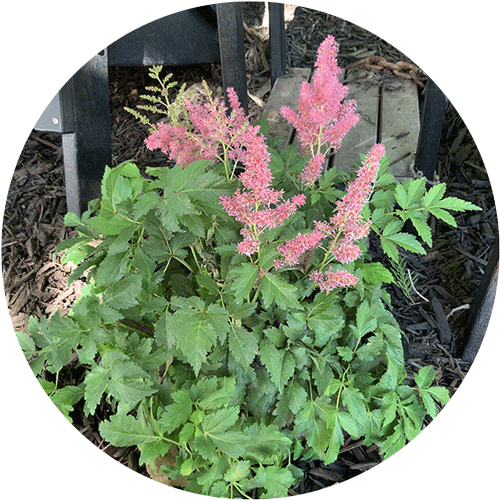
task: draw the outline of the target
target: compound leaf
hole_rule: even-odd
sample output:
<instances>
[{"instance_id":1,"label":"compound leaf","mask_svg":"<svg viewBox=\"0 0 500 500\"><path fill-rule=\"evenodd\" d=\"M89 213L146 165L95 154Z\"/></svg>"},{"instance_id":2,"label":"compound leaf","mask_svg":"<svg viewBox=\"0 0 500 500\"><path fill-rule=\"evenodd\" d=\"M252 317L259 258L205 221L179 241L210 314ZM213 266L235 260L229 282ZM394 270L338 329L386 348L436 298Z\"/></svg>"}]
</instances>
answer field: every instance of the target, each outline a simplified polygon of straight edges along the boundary
<instances>
[{"instance_id":1,"label":"compound leaf","mask_svg":"<svg viewBox=\"0 0 500 500\"><path fill-rule=\"evenodd\" d=\"M281 393L285 385L293 375L295 368L295 361L292 354L288 350L278 349L268 340L264 339L260 345L260 352L262 361L264 365L269 373L271 380L276 386Z\"/></svg>"},{"instance_id":2,"label":"compound leaf","mask_svg":"<svg viewBox=\"0 0 500 500\"><path fill-rule=\"evenodd\" d=\"M237 268L231 270L230 274L236 276L231 288L235 295L236 302L243 302L255 285L259 271L258 267L250 263L244 263Z\"/></svg>"},{"instance_id":3,"label":"compound leaf","mask_svg":"<svg viewBox=\"0 0 500 500\"><path fill-rule=\"evenodd\" d=\"M297 290L295 286L288 283L275 274L269 273L265 273L262 277L259 283L259 287L262 292L264 307L267 308L274 302L282 309L303 309L297 299Z\"/></svg>"},{"instance_id":4,"label":"compound leaf","mask_svg":"<svg viewBox=\"0 0 500 500\"><path fill-rule=\"evenodd\" d=\"M138 303L137 298L141 290L142 280L141 275L137 274L133 274L125 277L119 281L109 286L103 295L103 299L102 304L116 310L125 310L132 307Z\"/></svg>"},{"instance_id":5,"label":"compound leaf","mask_svg":"<svg viewBox=\"0 0 500 500\"><path fill-rule=\"evenodd\" d=\"M160 421L168 433L174 432L178 427L187 422L192 412L192 401L189 393L187 389L181 389L172 393L171 396L174 401L174 403L168 406L162 415Z\"/></svg>"},{"instance_id":6,"label":"compound leaf","mask_svg":"<svg viewBox=\"0 0 500 500\"><path fill-rule=\"evenodd\" d=\"M162 438L155 436L148 427L133 416L121 413L110 416L110 420L101 422L99 429L101 436L108 442L115 446L122 447L137 445L149 442L153 442Z\"/></svg>"}]
</instances>

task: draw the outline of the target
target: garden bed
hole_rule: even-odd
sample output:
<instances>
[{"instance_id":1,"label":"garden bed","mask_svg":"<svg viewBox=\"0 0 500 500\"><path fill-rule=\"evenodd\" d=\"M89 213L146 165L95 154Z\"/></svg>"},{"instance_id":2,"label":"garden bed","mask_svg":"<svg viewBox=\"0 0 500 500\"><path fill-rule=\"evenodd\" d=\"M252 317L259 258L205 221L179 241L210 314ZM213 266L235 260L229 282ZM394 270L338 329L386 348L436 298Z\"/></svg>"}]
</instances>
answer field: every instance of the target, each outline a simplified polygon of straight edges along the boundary
<instances>
[{"instance_id":1,"label":"garden bed","mask_svg":"<svg viewBox=\"0 0 500 500\"><path fill-rule=\"evenodd\" d=\"M460 197L482 207L482 212L458 217L458 226L455 230L436 221L434 228L434 247L424 258L405 254L407 268L414 276L409 299L398 287L390 286L395 316L408 338L406 348L408 373L430 363L437 368L439 384L449 388L452 393L459 387L470 366L457 357L457 347L463 340L467 319L467 305L472 302L498 232L495 206L487 174L478 151L467 129L451 105L444 130L437 170L440 179L448 184L447 195ZM2 246L4 284L11 316L15 329L26 330L28 316L49 315L60 307L67 310L78 295L83 283L77 280L68 291L66 283L69 271L53 261L55 245L71 233L62 223L66 210L61 141L57 134L33 132L24 147L14 174L5 211ZM292 67L310 67L315 59L317 47L327 34L333 33L340 45L340 65L345 66L373 54L392 62L404 60L404 56L375 36L332 16L297 7L293 20L287 23L288 64ZM115 164L128 159L154 166L165 162L165 155L147 151L142 142L147 133L123 110L124 106L134 107L148 82L147 68L112 68L110 74L113 138L113 160ZM337 462L327 467L318 462L297 464L307 472L292 493L303 493L349 479L381 461L376 449L367 449L358 442L346 442ZM269 71L263 63L266 47L266 29L261 27L256 4L246 7L247 66L249 70L250 116L253 122L260 117L269 96ZM94 417L85 417L81 408L73 413L74 424L84 436L116 459L140 473L146 474L145 468L138 468L136 448L116 448L105 443L97 432L99 422L109 417L109 409L102 403ZM222 92L220 73L217 64L173 69L175 80L194 86L204 78L219 96ZM66 370L61 385L77 382L84 372L75 363ZM375 240L371 252L383 261Z\"/></svg>"}]
</instances>

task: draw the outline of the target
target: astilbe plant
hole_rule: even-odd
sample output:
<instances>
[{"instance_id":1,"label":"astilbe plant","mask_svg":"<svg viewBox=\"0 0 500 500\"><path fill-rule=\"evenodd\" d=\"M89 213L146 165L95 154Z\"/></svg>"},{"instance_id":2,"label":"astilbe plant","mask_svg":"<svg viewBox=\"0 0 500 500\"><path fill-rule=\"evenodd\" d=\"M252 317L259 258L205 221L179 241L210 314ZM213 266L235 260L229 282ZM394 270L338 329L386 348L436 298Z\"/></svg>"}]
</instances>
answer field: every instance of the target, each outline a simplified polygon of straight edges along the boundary
<instances>
[{"instance_id":1,"label":"astilbe plant","mask_svg":"<svg viewBox=\"0 0 500 500\"><path fill-rule=\"evenodd\" d=\"M161 67L150 72L160 85L151 87L150 104L141 109L164 113L166 121L154 124L134 110L135 115L151 127L146 147L163 151L177 162L173 167L147 168L145 177L131 161L106 170L102 183L102 199L92 201L81 218L69 212L65 220L79 235L58 245L63 261L77 266L69 281L83 277L88 284L66 317L57 312L50 318L30 318L29 333L18 336L32 367L56 405L70 419L74 405L83 399L83 412L90 416L105 399L111 416L100 424L101 437L115 446L139 446L141 462L154 467L155 460L174 448L177 463L160 467L171 478L186 476L188 491L219 497L283 497L302 474L294 461L319 459L329 464L335 461L347 437L377 446L384 457L392 455L420 432L427 414L433 419L449 397L446 388L434 386L435 369L425 366L410 380L406 374L400 329L391 311L390 296L382 286L395 280L389 270L368 256L366 242L370 230L377 234L383 251L396 260L399 248L422 255L433 242L428 220L431 215L455 226L451 212L478 209L469 202L444 196L446 185L438 183L427 190L424 178L398 183L389 172L383 145L377 144L368 152L351 178L333 168L323 170L325 155L339 148L344 135L358 120L354 101L344 102L348 89L338 82L337 45L331 36L319 46L315 82L303 84L297 113L285 108L281 112L297 129L302 147L289 146L280 150L267 145L262 125L250 125L233 90L228 90L231 112L207 90L205 104L193 103L183 94L170 104L168 94L174 83L160 77ZM59 387L58 375L75 353L86 374L72 386ZM408 220L416 234L401 231Z\"/></svg>"}]
</instances>

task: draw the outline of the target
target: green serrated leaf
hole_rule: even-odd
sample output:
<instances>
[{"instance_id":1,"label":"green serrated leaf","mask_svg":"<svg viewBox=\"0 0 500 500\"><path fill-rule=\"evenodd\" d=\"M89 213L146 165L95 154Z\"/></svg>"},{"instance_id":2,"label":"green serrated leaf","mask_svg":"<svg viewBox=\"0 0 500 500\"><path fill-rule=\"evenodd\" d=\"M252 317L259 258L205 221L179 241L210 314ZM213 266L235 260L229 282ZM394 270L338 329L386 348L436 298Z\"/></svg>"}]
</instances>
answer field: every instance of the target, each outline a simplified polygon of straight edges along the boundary
<instances>
[{"instance_id":1,"label":"green serrated leaf","mask_svg":"<svg viewBox=\"0 0 500 500\"><path fill-rule=\"evenodd\" d=\"M406 233L397 233L384 238L400 246L404 249L411 252L419 254L425 254L426 252L420 243L413 234Z\"/></svg>"},{"instance_id":2,"label":"green serrated leaf","mask_svg":"<svg viewBox=\"0 0 500 500\"><path fill-rule=\"evenodd\" d=\"M331 464L337 460L340 450L340 449L344 442L344 437L341 426L339 418L339 413L338 409L332 409L332 412L330 412L327 424L329 429L331 430L330 441L329 441L324 460L325 465Z\"/></svg>"},{"instance_id":3,"label":"green serrated leaf","mask_svg":"<svg viewBox=\"0 0 500 500\"><path fill-rule=\"evenodd\" d=\"M342 428L354 439L358 439L360 434L359 431L359 427L355 419L348 413L344 411L339 411L338 416L339 422Z\"/></svg>"},{"instance_id":4,"label":"green serrated leaf","mask_svg":"<svg viewBox=\"0 0 500 500\"><path fill-rule=\"evenodd\" d=\"M434 381L436 374L435 370L433 366L429 365L421 368L417 374L415 374L415 381L419 387L419 388L428 389Z\"/></svg>"},{"instance_id":5,"label":"green serrated leaf","mask_svg":"<svg viewBox=\"0 0 500 500\"><path fill-rule=\"evenodd\" d=\"M189 393L186 389L181 389L172 393L171 396L174 401L174 403L168 406L160 418L160 422L168 433L174 432L178 427L187 422L192 412L192 402Z\"/></svg>"},{"instance_id":6,"label":"green serrated leaf","mask_svg":"<svg viewBox=\"0 0 500 500\"><path fill-rule=\"evenodd\" d=\"M64 224L69 227L75 227L83 225L83 223L80 217L74 213L72 212L67 212L64 217Z\"/></svg>"},{"instance_id":7,"label":"green serrated leaf","mask_svg":"<svg viewBox=\"0 0 500 500\"><path fill-rule=\"evenodd\" d=\"M292 473L289 469L273 465L265 468L265 475L264 488L266 489L266 493L261 498L279 498L288 496L288 491L291 486L293 486L295 479Z\"/></svg>"},{"instance_id":8,"label":"green serrated leaf","mask_svg":"<svg viewBox=\"0 0 500 500\"><path fill-rule=\"evenodd\" d=\"M402 228L404 224L403 221L397 220L399 219L394 219L385 226L383 230L382 235L384 238L388 238L390 236L394 235L399 232Z\"/></svg>"},{"instance_id":9,"label":"green serrated leaf","mask_svg":"<svg viewBox=\"0 0 500 500\"><path fill-rule=\"evenodd\" d=\"M348 362L352 361L354 354L353 350L350 347L346 346L337 346L337 351L340 356L344 361Z\"/></svg>"},{"instance_id":10,"label":"green serrated leaf","mask_svg":"<svg viewBox=\"0 0 500 500\"><path fill-rule=\"evenodd\" d=\"M431 207L427 210L433 215L437 218L444 221L444 222L453 227L457 227L457 225L454 217L445 210L440 208L432 207Z\"/></svg>"},{"instance_id":11,"label":"green serrated leaf","mask_svg":"<svg viewBox=\"0 0 500 500\"><path fill-rule=\"evenodd\" d=\"M205 321L209 322L213 328L216 333L218 339L221 343L225 342L227 334L230 329L230 325L228 319L228 312L222 307L216 304L210 304L204 313L204 317Z\"/></svg>"},{"instance_id":12,"label":"green serrated leaf","mask_svg":"<svg viewBox=\"0 0 500 500\"><path fill-rule=\"evenodd\" d=\"M232 408L225 408L207 416L203 422L203 430L205 435L209 437L212 442L224 453L234 458L238 458L242 456L245 450L245 446L248 441L248 437L240 431L229 430L237 421L239 412L239 408L234 407Z\"/></svg>"},{"instance_id":13,"label":"green serrated leaf","mask_svg":"<svg viewBox=\"0 0 500 500\"><path fill-rule=\"evenodd\" d=\"M397 260L398 256L399 256L397 246L392 242L386 238L382 237L381 240L382 248L384 252L387 256L393 260Z\"/></svg>"},{"instance_id":14,"label":"green serrated leaf","mask_svg":"<svg viewBox=\"0 0 500 500\"><path fill-rule=\"evenodd\" d=\"M224 480L230 483L237 483L247 477L250 473L250 461L246 460L240 460L232 463L224 476Z\"/></svg>"},{"instance_id":15,"label":"green serrated leaf","mask_svg":"<svg viewBox=\"0 0 500 500\"><path fill-rule=\"evenodd\" d=\"M250 263L243 263L241 266L231 270L230 274L236 277L231 287L231 289L235 296L236 302L243 302L248 296L255 285L259 271L258 267Z\"/></svg>"},{"instance_id":16,"label":"green serrated leaf","mask_svg":"<svg viewBox=\"0 0 500 500\"><path fill-rule=\"evenodd\" d=\"M307 399L307 391L294 379L292 379L291 383L286 387L285 392L283 397L286 398L289 408L293 414L297 414L301 409L305 403Z\"/></svg>"},{"instance_id":17,"label":"green serrated leaf","mask_svg":"<svg viewBox=\"0 0 500 500\"><path fill-rule=\"evenodd\" d=\"M151 377L134 362L124 362L112 367L109 374L108 389L109 393L114 397L125 407L132 408L142 400L157 392L157 389L152 386Z\"/></svg>"},{"instance_id":18,"label":"green serrated leaf","mask_svg":"<svg viewBox=\"0 0 500 500\"><path fill-rule=\"evenodd\" d=\"M69 414L73 411L75 405L84 395L84 388L82 383L78 386L67 386L57 390L55 393L50 396L52 401L63 415L64 415L71 424L73 421Z\"/></svg>"},{"instance_id":19,"label":"green serrated leaf","mask_svg":"<svg viewBox=\"0 0 500 500\"><path fill-rule=\"evenodd\" d=\"M394 194L395 192L395 199L396 201L402 209L406 209L408 205L407 194L407 193L402 184L398 184L395 189Z\"/></svg>"},{"instance_id":20,"label":"green serrated leaf","mask_svg":"<svg viewBox=\"0 0 500 500\"><path fill-rule=\"evenodd\" d=\"M133 212L134 221L138 221L150 211L158 206L160 198L158 193L155 191L150 191L140 196L134 205Z\"/></svg>"},{"instance_id":21,"label":"green serrated leaf","mask_svg":"<svg viewBox=\"0 0 500 500\"><path fill-rule=\"evenodd\" d=\"M140 445L144 443L158 441L160 437L155 436L148 427L133 416L122 413L112 415L108 421L102 421L99 426L100 435L108 442L115 446L122 447Z\"/></svg>"},{"instance_id":22,"label":"green serrated leaf","mask_svg":"<svg viewBox=\"0 0 500 500\"><path fill-rule=\"evenodd\" d=\"M329 295L322 293L317 295L314 301L309 308L309 312L306 318L307 325L315 334L316 344L321 347L325 345L331 340L339 336L341 330L345 324L345 314L342 309L336 298L333 294Z\"/></svg>"},{"instance_id":23,"label":"green serrated leaf","mask_svg":"<svg viewBox=\"0 0 500 500\"><path fill-rule=\"evenodd\" d=\"M85 402L84 411L85 415L89 415L94 414L97 406L100 402L109 382L109 369L95 365L91 371L87 373L84 383L85 389Z\"/></svg>"},{"instance_id":24,"label":"green serrated leaf","mask_svg":"<svg viewBox=\"0 0 500 500\"><path fill-rule=\"evenodd\" d=\"M404 447L406 443L406 440L402 424L400 423L395 426L394 431L389 437L385 439L380 447L381 452L384 456L384 460L388 458Z\"/></svg>"},{"instance_id":25,"label":"green serrated leaf","mask_svg":"<svg viewBox=\"0 0 500 500\"><path fill-rule=\"evenodd\" d=\"M425 176L420 178L412 181L408 184L407 205L408 207L415 203L419 201L425 193L426 187L426 180Z\"/></svg>"},{"instance_id":26,"label":"green serrated leaf","mask_svg":"<svg viewBox=\"0 0 500 500\"><path fill-rule=\"evenodd\" d=\"M119 281L109 286L103 295L103 299L102 304L119 311L128 309L139 303L137 298L142 288L142 277L138 274L133 274L125 277Z\"/></svg>"},{"instance_id":27,"label":"green serrated leaf","mask_svg":"<svg viewBox=\"0 0 500 500\"><path fill-rule=\"evenodd\" d=\"M175 312L169 319L167 330L172 332L172 334L176 339L177 345L193 368L197 376L202 365L206 360L208 352L214 345L217 339L218 334L211 322L205 318L204 311L189 309L182 309Z\"/></svg>"},{"instance_id":28,"label":"green serrated leaf","mask_svg":"<svg viewBox=\"0 0 500 500\"><path fill-rule=\"evenodd\" d=\"M361 303L356 312L356 328L352 328L353 333L359 338L374 330L377 326L377 320L373 318L373 314L369 304L366 300Z\"/></svg>"},{"instance_id":29,"label":"green serrated leaf","mask_svg":"<svg viewBox=\"0 0 500 500\"><path fill-rule=\"evenodd\" d=\"M431 229L427 223L423 220L417 217L410 216L410 219L418 234L427 245L432 246L432 236Z\"/></svg>"},{"instance_id":30,"label":"green serrated leaf","mask_svg":"<svg viewBox=\"0 0 500 500\"><path fill-rule=\"evenodd\" d=\"M459 198L453 197L448 197L439 201L439 202L433 205L436 207L449 210L457 211L478 210L482 210L480 207L468 201Z\"/></svg>"},{"instance_id":31,"label":"green serrated leaf","mask_svg":"<svg viewBox=\"0 0 500 500\"><path fill-rule=\"evenodd\" d=\"M253 361L258 352L258 344L254 335L243 327L231 327L228 338L230 351L236 362L243 367L250 365Z\"/></svg>"},{"instance_id":32,"label":"green serrated leaf","mask_svg":"<svg viewBox=\"0 0 500 500\"><path fill-rule=\"evenodd\" d=\"M26 358L28 358L34 354L36 350L35 344L32 338L27 334L23 332L19 331L16 334L19 343L21 347Z\"/></svg>"},{"instance_id":33,"label":"green serrated leaf","mask_svg":"<svg viewBox=\"0 0 500 500\"><path fill-rule=\"evenodd\" d=\"M428 394L429 392L433 398L443 404L447 404L450 400L450 396L447 388L445 387L429 387L427 390Z\"/></svg>"},{"instance_id":34,"label":"green serrated leaf","mask_svg":"<svg viewBox=\"0 0 500 500\"><path fill-rule=\"evenodd\" d=\"M303 309L303 308L297 299L297 288L293 285L288 283L275 274L269 272L264 274L258 284L259 288L262 292L264 307L267 308L274 302L283 309Z\"/></svg>"},{"instance_id":35,"label":"green serrated leaf","mask_svg":"<svg viewBox=\"0 0 500 500\"><path fill-rule=\"evenodd\" d=\"M153 466L156 458L167 454L171 448L172 444L166 441L161 440L161 438L157 436L156 440L139 444L138 447L140 451L139 461L139 465L148 464ZM178 472L178 469L175 471Z\"/></svg>"},{"instance_id":36,"label":"green serrated leaf","mask_svg":"<svg viewBox=\"0 0 500 500\"><path fill-rule=\"evenodd\" d=\"M374 262L368 263L364 262L361 267L363 275L363 279L368 283L394 283L394 278L392 274L383 264L379 262Z\"/></svg>"},{"instance_id":37,"label":"green serrated leaf","mask_svg":"<svg viewBox=\"0 0 500 500\"><path fill-rule=\"evenodd\" d=\"M425 195L423 199L423 204L425 208L428 208L435 205L443 196L445 192L446 188L446 183L440 183L431 187Z\"/></svg>"},{"instance_id":38,"label":"green serrated leaf","mask_svg":"<svg viewBox=\"0 0 500 500\"><path fill-rule=\"evenodd\" d=\"M260 345L260 353L262 361L268 371L272 381L281 393L285 385L292 376L295 370L295 361L292 354L288 350L278 349L268 340L264 339Z\"/></svg>"},{"instance_id":39,"label":"green serrated leaf","mask_svg":"<svg viewBox=\"0 0 500 500\"><path fill-rule=\"evenodd\" d=\"M342 403L346 406L348 410L350 415L361 425L363 425L367 417L367 411L365 399L359 390L353 387L347 387L342 391L341 396Z\"/></svg>"}]
</instances>

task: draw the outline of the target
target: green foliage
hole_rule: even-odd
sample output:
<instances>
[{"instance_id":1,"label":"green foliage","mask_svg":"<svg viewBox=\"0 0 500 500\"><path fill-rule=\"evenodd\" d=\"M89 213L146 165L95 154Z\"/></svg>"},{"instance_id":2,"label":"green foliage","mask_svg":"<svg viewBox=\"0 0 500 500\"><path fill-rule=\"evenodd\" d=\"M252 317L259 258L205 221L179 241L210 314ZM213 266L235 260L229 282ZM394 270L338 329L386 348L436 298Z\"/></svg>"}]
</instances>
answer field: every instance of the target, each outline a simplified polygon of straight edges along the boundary
<instances>
[{"instance_id":1,"label":"green foliage","mask_svg":"<svg viewBox=\"0 0 500 500\"><path fill-rule=\"evenodd\" d=\"M411 295L411 292L415 285L417 280L417 276L406 267L404 258L400 255L397 255L396 259L391 259L390 262L395 282L404 295L413 302L413 299Z\"/></svg>"},{"instance_id":2,"label":"green foliage","mask_svg":"<svg viewBox=\"0 0 500 500\"><path fill-rule=\"evenodd\" d=\"M131 161L105 170L101 199L92 201L84 215L67 214L65 220L79 235L57 245L63 261L77 266L69 281L86 276L87 285L69 314L29 320L29 335L20 333L18 339L37 376L45 369L57 376L75 352L86 373L79 387L61 387L43 380L43 387L68 419L75 404L83 398L85 414L91 415L105 398L113 414L99 426L102 438L116 446L139 446L141 463L151 464L173 446L179 451L175 466L162 466L168 476L188 475L188 490L200 494L225 497L281 497L301 476L292 463L292 459L335 461L347 436L378 446L385 457L395 453L420 432L426 414L433 418L450 397L444 388L432 386L436 374L431 367L423 367L411 383L407 378L399 326L387 306L391 300L382 286L399 278L367 255L341 267L360 279L354 288L339 288L328 294L314 289L307 274L321 265L321 248L311 258L310 269L273 268L277 246L311 226L313 221L330 218L334 204L344 194L337 186L347 178L332 168L308 192L308 203L282 227L265 231L258 257L250 261L236 251L242 227L220 207L220 196L234 193L239 181L227 177L226 166L200 161L181 167L149 168L145 177ZM383 160L378 182L362 214L379 237L384 252L397 263L399 248L422 255L431 244L430 215L455 225L451 211L475 210L473 204L452 197L444 198L444 183L426 189L425 178L399 184L385 171L389 160ZM306 162L293 145L281 152L270 149L273 182L285 190L286 200L302 192L296 180ZM152 88L155 110L172 85L155 67L152 71L160 86ZM408 220L417 234L402 231ZM181 111L167 111L182 120Z\"/></svg>"}]
</instances>

